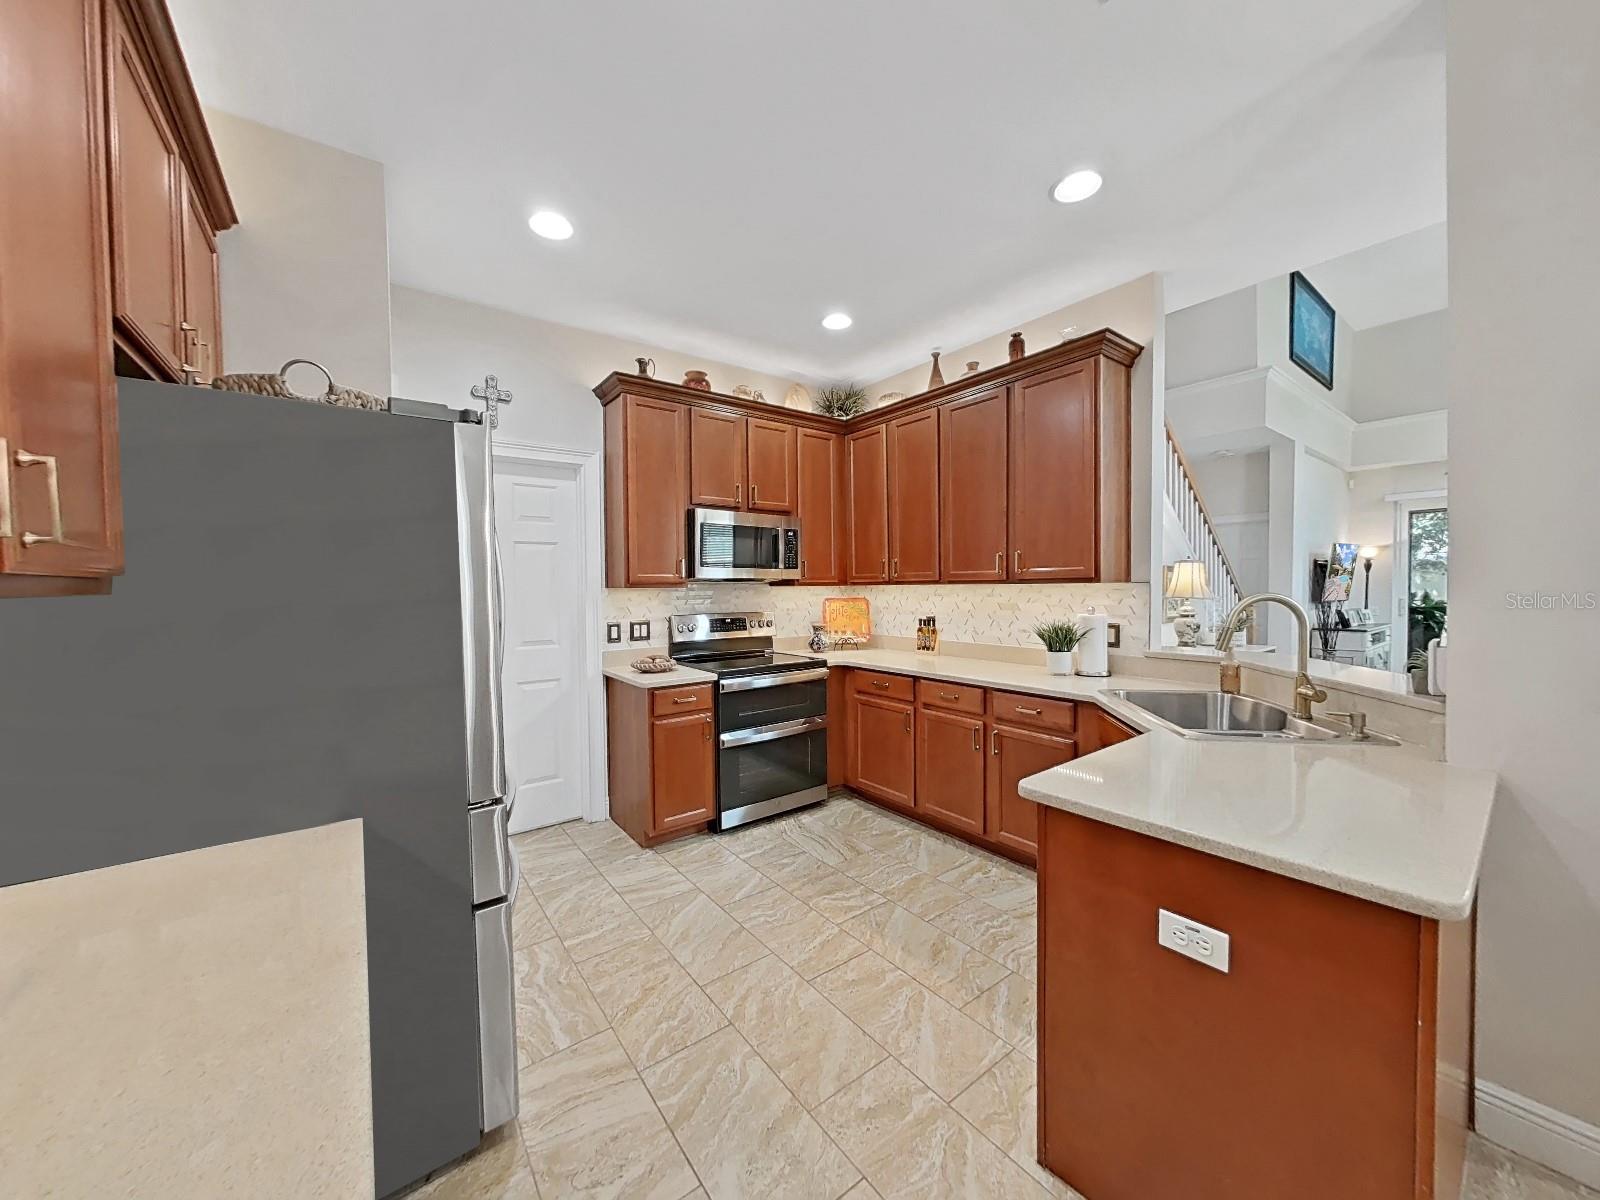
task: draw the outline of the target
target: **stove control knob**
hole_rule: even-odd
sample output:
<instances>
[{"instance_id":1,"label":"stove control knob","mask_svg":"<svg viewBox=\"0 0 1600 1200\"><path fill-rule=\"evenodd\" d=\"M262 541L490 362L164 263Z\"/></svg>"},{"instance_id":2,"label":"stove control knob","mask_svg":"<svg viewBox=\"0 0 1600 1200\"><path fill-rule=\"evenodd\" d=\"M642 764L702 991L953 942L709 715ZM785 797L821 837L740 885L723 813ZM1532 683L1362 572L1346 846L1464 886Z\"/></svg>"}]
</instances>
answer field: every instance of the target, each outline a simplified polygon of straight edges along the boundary
<instances>
[{"instance_id":1,"label":"stove control knob","mask_svg":"<svg viewBox=\"0 0 1600 1200\"><path fill-rule=\"evenodd\" d=\"M773 627L773 621L770 617L765 619L764 623L765 627L769 629Z\"/></svg>"}]
</instances>

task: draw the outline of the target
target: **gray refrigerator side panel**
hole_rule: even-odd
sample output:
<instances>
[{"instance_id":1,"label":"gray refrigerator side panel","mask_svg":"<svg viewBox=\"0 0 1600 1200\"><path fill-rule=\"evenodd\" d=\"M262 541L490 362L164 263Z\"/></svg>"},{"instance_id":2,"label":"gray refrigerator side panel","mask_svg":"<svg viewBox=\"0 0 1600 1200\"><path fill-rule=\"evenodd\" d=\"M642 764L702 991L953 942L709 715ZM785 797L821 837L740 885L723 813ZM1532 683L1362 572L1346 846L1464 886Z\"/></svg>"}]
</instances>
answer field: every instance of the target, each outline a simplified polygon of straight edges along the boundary
<instances>
[{"instance_id":1,"label":"gray refrigerator side panel","mask_svg":"<svg viewBox=\"0 0 1600 1200\"><path fill-rule=\"evenodd\" d=\"M377 1194L389 1193L476 1145L479 1096L476 976L466 793L462 624L452 430L448 424L134 381L119 386L127 569L108 597L0 603L0 757L7 765L0 801L0 886L359 817L364 820Z\"/></svg>"}]
</instances>

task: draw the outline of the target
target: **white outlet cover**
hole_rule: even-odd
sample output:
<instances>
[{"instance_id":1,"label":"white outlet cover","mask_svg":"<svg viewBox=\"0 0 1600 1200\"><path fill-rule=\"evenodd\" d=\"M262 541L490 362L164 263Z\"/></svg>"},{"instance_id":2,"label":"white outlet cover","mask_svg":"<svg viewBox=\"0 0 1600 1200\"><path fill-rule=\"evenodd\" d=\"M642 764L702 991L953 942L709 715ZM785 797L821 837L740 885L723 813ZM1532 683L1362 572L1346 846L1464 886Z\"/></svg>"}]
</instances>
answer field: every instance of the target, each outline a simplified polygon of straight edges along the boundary
<instances>
[{"instance_id":1,"label":"white outlet cover","mask_svg":"<svg viewBox=\"0 0 1600 1200\"><path fill-rule=\"evenodd\" d=\"M1229 973L1230 939L1227 933L1161 908L1158 912L1158 944L1223 973Z\"/></svg>"}]
</instances>

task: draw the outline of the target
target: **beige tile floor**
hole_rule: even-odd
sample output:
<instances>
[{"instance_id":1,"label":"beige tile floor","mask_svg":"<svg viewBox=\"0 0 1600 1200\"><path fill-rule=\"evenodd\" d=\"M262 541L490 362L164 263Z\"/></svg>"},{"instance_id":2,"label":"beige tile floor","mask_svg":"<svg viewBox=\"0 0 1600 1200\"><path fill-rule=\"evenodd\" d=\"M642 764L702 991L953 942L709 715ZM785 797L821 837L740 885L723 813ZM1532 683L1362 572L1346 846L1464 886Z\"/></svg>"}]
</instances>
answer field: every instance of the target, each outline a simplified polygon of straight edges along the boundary
<instances>
[{"instance_id":1,"label":"beige tile floor","mask_svg":"<svg viewBox=\"0 0 1600 1200\"><path fill-rule=\"evenodd\" d=\"M513 839L524 876L515 911L521 1118L409 1194L408 1200L555 1200L566 1197L678 1200L1071 1197L1077 1194L1035 1163L1035 906L1033 873L840 793L821 806L720 836L700 836L645 852L612 824L567 824ZM1465 1200L1594 1200L1594 1194L1483 1143L1475 1145Z\"/></svg>"}]
</instances>

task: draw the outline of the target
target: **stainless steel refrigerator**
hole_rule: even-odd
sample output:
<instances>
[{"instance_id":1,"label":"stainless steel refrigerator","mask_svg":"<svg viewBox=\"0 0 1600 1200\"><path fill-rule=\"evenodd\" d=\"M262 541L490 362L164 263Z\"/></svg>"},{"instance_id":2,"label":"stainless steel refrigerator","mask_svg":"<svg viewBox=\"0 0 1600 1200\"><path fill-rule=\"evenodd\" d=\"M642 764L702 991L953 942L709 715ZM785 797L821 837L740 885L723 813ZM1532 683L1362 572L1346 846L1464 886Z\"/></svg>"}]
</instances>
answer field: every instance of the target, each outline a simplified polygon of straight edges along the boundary
<instances>
[{"instance_id":1,"label":"stainless steel refrigerator","mask_svg":"<svg viewBox=\"0 0 1600 1200\"><path fill-rule=\"evenodd\" d=\"M0 794L0 887L357 817L364 819L376 1194L385 1196L469 1150L517 1111L510 898L516 881L509 847L500 707L500 604L488 432L473 414L400 401L385 414L126 380L119 388L127 572L105 597L0 602L0 751L8 779Z\"/></svg>"}]
</instances>

